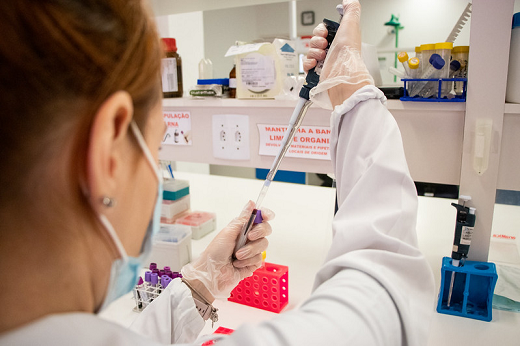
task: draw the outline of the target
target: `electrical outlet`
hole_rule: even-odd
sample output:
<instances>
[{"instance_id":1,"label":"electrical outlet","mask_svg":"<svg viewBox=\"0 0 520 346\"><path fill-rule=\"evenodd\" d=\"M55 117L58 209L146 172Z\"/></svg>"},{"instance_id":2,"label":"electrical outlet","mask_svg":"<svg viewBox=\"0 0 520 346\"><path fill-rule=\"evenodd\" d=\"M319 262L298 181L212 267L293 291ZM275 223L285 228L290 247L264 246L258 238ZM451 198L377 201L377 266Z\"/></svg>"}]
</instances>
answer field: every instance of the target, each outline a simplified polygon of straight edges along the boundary
<instances>
[{"instance_id":1,"label":"electrical outlet","mask_svg":"<svg viewBox=\"0 0 520 346\"><path fill-rule=\"evenodd\" d=\"M249 125L249 116L245 115L239 115L219 114L217 115L213 115L212 122L213 120L213 153L215 158L234 160L250 160L250 148Z\"/></svg>"}]
</instances>

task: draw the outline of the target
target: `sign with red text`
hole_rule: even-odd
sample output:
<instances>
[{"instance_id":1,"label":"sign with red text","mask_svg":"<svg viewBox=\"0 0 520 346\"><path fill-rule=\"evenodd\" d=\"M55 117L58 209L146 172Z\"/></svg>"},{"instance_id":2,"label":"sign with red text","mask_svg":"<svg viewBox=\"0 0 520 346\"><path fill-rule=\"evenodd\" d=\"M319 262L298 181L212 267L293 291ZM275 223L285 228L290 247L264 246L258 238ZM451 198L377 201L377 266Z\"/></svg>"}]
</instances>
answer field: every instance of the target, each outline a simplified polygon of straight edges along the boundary
<instances>
[{"instance_id":1,"label":"sign with red text","mask_svg":"<svg viewBox=\"0 0 520 346\"><path fill-rule=\"evenodd\" d=\"M192 145L191 134L191 116L190 112L184 111L164 111L163 116L164 120L167 126L167 130L163 138L162 144L175 145Z\"/></svg>"},{"instance_id":2,"label":"sign with red text","mask_svg":"<svg viewBox=\"0 0 520 346\"><path fill-rule=\"evenodd\" d=\"M322 126L301 126L296 134L290 147L286 155L288 157L303 158L325 160L330 160L330 140L331 128ZM259 151L259 155L270 156L276 156L279 152L282 140L287 130L287 126L273 125L258 124L259 135L260 139Z\"/></svg>"}]
</instances>

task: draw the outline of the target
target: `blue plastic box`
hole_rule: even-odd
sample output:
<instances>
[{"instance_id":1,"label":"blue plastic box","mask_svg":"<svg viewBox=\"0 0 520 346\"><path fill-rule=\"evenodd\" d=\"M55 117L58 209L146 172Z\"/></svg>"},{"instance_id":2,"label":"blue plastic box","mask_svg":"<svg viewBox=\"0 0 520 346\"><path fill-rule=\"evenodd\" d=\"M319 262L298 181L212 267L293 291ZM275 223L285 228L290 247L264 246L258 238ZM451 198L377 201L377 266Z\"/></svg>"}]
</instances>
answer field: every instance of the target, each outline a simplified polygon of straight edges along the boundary
<instances>
[{"instance_id":1,"label":"blue plastic box","mask_svg":"<svg viewBox=\"0 0 520 346\"><path fill-rule=\"evenodd\" d=\"M486 262L468 261L461 267L454 267L451 263L451 258L445 256L442 261L441 276L441 288L439 294L437 312L447 314L476 319L488 322L492 320L492 303L494 290L498 277L494 263ZM447 306L450 284L452 272L455 272L455 276L450 307Z\"/></svg>"}]
</instances>

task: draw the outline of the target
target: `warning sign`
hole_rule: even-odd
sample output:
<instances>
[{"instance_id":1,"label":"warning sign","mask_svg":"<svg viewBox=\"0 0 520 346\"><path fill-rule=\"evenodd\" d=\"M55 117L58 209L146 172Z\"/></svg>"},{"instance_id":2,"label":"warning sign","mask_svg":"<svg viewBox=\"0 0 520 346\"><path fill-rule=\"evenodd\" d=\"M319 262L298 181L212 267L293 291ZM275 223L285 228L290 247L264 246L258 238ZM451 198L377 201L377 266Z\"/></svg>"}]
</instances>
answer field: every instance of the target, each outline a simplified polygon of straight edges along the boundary
<instances>
[{"instance_id":1,"label":"warning sign","mask_svg":"<svg viewBox=\"0 0 520 346\"><path fill-rule=\"evenodd\" d=\"M167 126L167 130L164 136L162 143L172 145L192 145L191 136L191 116L190 112L179 112L163 112L163 119Z\"/></svg>"},{"instance_id":2,"label":"warning sign","mask_svg":"<svg viewBox=\"0 0 520 346\"><path fill-rule=\"evenodd\" d=\"M294 138L293 143L285 156L289 157L304 158L326 160L330 160L330 139L331 127L309 126L301 126ZM287 130L287 126L274 125L258 124L259 135L260 139L259 151L259 155L270 156L276 156L279 152L282 141Z\"/></svg>"}]
</instances>

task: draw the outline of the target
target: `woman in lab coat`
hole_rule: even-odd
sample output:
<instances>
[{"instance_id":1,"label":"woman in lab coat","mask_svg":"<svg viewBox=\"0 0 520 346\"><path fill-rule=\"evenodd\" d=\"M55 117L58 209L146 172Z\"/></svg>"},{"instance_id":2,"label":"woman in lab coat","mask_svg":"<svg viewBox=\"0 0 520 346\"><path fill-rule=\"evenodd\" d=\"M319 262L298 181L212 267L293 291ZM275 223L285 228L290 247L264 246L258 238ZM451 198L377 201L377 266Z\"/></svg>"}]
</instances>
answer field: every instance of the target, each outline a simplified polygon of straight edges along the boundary
<instances>
[{"instance_id":1,"label":"woman in lab coat","mask_svg":"<svg viewBox=\"0 0 520 346\"><path fill-rule=\"evenodd\" d=\"M185 282L177 279L143 312L130 331L94 315L133 286L157 225L157 203L161 195L161 179L155 166L164 129L161 113L159 73L161 52L155 28L140 0L28 1L1 2L0 9L0 63L2 111L0 173L0 240L0 289L0 345L151 345L194 342L205 322L195 306L194 296L210 304L215 297L228 295L240 279L250 275L261 263L260 253L266 248L272 213L264 209L264 222L256 226L234 262L231 255L239 230L254 206L250 201L241 214L217 235L201 256L183 269ZM417 201L414 185L410 178L397 125L385 107L385 97L373 84L360 57L359 6L358 0L343 1L345 14L334 44L329 51L319 84L312 96L316 104L335 107L332 116L331 154L338 184L338 212L333 222L333 243L324 264L317 275L314 292L302 306L257 326L243 325L221 343L232 345L420 345L426 343L428 323L433 310L433 281L431 271L417 247L415 228ZM312 41L313 46L305 63L308 69L325 56L324 27L318 26Z\"/></svg>"}]
</instances>

